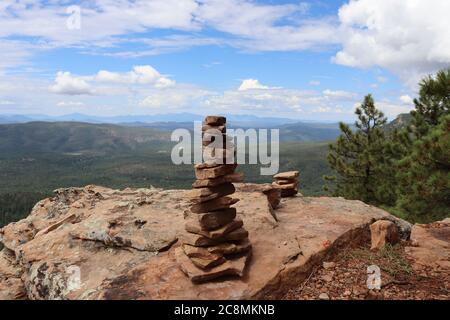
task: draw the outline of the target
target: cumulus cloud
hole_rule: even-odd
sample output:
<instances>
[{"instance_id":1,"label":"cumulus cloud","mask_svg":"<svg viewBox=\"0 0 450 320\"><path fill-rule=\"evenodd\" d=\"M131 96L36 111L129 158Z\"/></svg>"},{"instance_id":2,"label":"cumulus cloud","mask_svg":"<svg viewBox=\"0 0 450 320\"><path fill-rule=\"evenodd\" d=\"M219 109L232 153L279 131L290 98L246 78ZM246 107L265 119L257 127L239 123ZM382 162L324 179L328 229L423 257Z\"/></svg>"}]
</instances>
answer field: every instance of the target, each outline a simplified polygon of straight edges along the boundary
<instances>
[{"instance_id":1,"label":"cumulus cloud","mask_svg":"<svg viewBox=\"0 0 450 320\"><path fill-rule=\"evenodd\" d=\"M318 86L322 83L320 81L316 80L311 80L309 83L309 85L314 86Z\"/></svg>"},{"instance_id":2,"label":"cumulus cloud","mask_svg":"<svg viewBox=\"0 0 450 320\"><path fill-rule=\"evenodd\" d=\"M142 86L146 86L160 89L170 87L175 85L175 81L168 78L162 75L155 69L147 64L142 66L135 66L131 71L122 73L103 70L94 75L80 76L73 75L69 72L58 72L56 76L55 83L49 87L51 92L59 94L76 95L109 94L107 93L120 94L129 90L123 87L124 84L129 85Z\"/></svg>"},{"instance_id":3,"label":"cumulus cloud","mask_svg":"<svg viewBox=\"0 0 450 320\"><path fill-rule=\"evenodd\" d=\"M394 0L363 0L355 1L351 1L340 8L339 14L342 49L335 55L334 62L348 66L365 68L375 66L379 66L392 71L398 75L413 88L424 74L433 72L450 64L450 42L448 16L450 9L450 1L434 0L418 0L414 1Z\"/></svg>"},{"instance_id":4,"label":"cumulus cloud","mask_svg":"<svg viewBox=\"0 0 450 320\"><path fill-rule=\"evenodd\" d=\"M141 66L135 66L132 71L124 73L120 73L112 72L105 70L101 70L95 75L94 80L101 82L106 82L126 84L151 84L159 88L171 86L175 84L175 81L169 79L163 76L155 69L151 66L147 65Z\"/></svg>"},{"instance_id":5,"label":"cumulus cloud","mask_svg":"<svg viewBox=\"0 0 450 320\"><path fill-rule=\"evenodd\" d=\"M263 85L256 79L247 79L243 80L239 88L238 89L239 91L243 91L257 89L269 89L269 87L265 85Z\"/></svg>"},{"instance_id":6,"label":"cumulus cloud","mask_svg":"<svg viewBox=\"0 0 450 320\"><path fill-rule=\"evenodd\" d=\"M93 94L93 90L89 84L82 78L73 76L70 72L58 72L56 76L55 83L49 87L50 91L57 94L74 95L82 95L86 94L88 95Z\"/></svg>"}]
</instances>

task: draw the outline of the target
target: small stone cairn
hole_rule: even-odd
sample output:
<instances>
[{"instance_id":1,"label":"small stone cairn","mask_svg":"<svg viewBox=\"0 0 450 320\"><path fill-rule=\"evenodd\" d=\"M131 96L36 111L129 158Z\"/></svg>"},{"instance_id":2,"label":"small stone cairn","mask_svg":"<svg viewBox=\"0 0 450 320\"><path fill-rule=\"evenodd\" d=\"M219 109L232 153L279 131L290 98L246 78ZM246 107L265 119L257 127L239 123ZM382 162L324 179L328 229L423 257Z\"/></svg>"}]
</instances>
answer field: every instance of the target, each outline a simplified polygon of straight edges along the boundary
<instances>
[{"instance_id":1,"label":"small stone cairn","mask_svg":"<svg viewBox=\"0 0 450 320\"><path fill-rule=\"evenodd\" d=\"M296 195L298 192L298 183L299 171L288 171L290 172L285 172L279 173L273 176L274 180L272 184L273 187L281 190L281 197L290 197Z\"/></svg>"},{"instance_id":2,"label":"small stone cairn","mask_svg":"<svg viewBox=\"0 0 450 320\"><path fill-rule=\"evenodd\" d=\"M203 163L195 165L196 180L193 184L193 189L190 193L191 206L189 210L185 212L185 232L181 247L176 250L176 258L183 272L195 283L206 282L224 276L243 276L246 264L251 255L251 246L248 236L248 232L243 226L243 221L236 217L236 208L230 207L240 200L230 196L236 191L233 182L242 182L244 175L234 172L237 166L235 162L235 149L231 140L226 134L226 118L219 116L207 116L202 127Z\"/></svg>"}]
</instances>

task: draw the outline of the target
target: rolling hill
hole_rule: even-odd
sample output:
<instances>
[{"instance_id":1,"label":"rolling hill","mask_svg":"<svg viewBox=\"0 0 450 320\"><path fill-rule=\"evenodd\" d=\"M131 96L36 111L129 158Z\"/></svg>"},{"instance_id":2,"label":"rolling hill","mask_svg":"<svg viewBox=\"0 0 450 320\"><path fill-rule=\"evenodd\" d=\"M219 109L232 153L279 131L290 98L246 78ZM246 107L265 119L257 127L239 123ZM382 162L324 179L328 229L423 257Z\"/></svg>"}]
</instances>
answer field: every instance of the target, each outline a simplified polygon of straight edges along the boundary
<instances>
[{"instance_id":1,"label":"rolling hill","mask_svg":"<svg viewBox=\"0 0 450 320\"><path fill-rule=\"evenodd\" d=\"M131 150L143 145L160 141L168 141L170 138L169 133L150 128L134 127L129 127L107 124L94 124L71 122L28 122L30 123L17 124L0 125L0 152L5 153L13 152L14 153L21 152L25 153L40 152L80 153L85 152L109 152L117 150Z\"/></svg>"}]
</instances>

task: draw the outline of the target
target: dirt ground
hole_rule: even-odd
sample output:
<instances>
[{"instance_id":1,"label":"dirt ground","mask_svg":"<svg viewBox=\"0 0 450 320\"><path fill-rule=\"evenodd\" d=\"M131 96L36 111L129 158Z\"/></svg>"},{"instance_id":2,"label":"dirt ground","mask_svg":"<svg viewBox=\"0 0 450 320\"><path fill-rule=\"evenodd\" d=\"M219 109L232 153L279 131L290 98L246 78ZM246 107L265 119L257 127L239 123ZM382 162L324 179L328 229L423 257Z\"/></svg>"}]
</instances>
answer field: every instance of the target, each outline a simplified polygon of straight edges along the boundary
<instances>
[{"instance_id":1,"label":"dirt ground","mask_svg":"<svg viewBox=\"0 0 450 320\"><path fill-rule=\"evenodd\" d=\"M395 300L416 299L450 300L450 273L434 270L414 270L405 253L404 249L406 242L393 246L387 246L379 252L371 252L368 245L353 249L346 249L333 259L316 268L302 284L285 294L284 299L294 299L309 300L313 299L334 300L368 300L378 299ZM381 289L369 290L367 284L368 275L367 268L371 265L377 265L381 270Z\"/></svg>"}]
</instances>

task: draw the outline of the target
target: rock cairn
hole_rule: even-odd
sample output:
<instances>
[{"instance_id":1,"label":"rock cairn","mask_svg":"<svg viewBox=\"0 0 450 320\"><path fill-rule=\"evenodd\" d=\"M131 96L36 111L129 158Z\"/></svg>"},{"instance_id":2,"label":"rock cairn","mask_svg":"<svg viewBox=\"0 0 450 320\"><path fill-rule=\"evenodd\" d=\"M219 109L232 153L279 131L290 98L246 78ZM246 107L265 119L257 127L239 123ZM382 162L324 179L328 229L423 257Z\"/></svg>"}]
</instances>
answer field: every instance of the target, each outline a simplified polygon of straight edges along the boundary
<instances>
[{"instance_id":1,"label":"rock cairn","mask_svg":"<svg viewBox=\"0 0 450 320\"><path fill-rule=\"evenodd\" d=\"M281 197L288 197L296 195L298 192L298 183L299 171L291 171L287 172L284 172L274 175L274 181L272 184L276 189L280 189L281 193Z\"/></svg>"},{"instance_id":2,"label":"rock cairn","mask_svg":"<svg viewBox=\"0 0 450 320\"><path fill-rule=\"evenodd\" d=\"M185 212L185 228L186 232L181 246L176 252L176 257L183 272L195 283L205 282L223 276L242 276L248 259L251 254L251 246L248 236L248 232L243 226L243 221L236 217L236 208L230 207L240 200L230 196L236 191L233 182L242 182L243 175L235 172L236 167L234 146L231 140L226 134L226 118L219 116L207 116L202 129L202 137L204 162L195 166L196 181L194 182L190 197L192 204L189 211Z\"/></svg>"}]
</instances>

